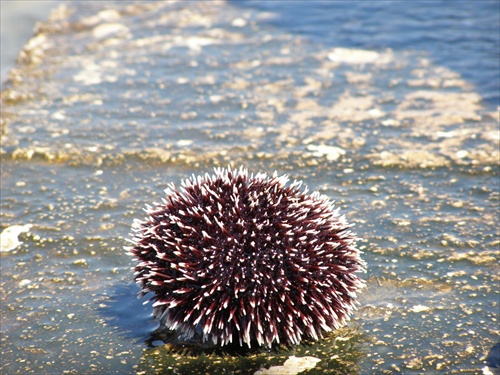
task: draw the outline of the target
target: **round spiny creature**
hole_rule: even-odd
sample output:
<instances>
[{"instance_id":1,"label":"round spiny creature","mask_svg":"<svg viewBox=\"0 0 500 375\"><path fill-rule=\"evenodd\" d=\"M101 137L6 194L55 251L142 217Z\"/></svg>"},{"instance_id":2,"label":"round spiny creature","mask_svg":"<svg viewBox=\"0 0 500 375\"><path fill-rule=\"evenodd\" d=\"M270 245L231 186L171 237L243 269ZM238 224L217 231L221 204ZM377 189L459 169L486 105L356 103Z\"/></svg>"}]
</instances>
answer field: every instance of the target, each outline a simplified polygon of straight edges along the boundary
<instances>
[{"instance_id":1,"label":"round spiny creature","mask_svg":"<svg viewBox=\"0 0 500 375\"><path fill-rule=\"evenodd\" d=\"M310 194L296 181L288 185L288 177L275 174L271 177L261 173L249 175L246 169L216 169L214 175L194 176L182 182L179 191L172 184L166 189L163 203L147 207L148 218L134 223L132 244L127 250L136 258L135 279L141 288L141 295L152 294L154 316L162 321L166 328L177 331L187 339L199 334L204 342L210 340L216 345L235 343L271 347L273 343L298 344L303 338L320 339L323 333L341 327L349 317L356 305L356 294L365 284L356 274L364 270L364 264L355 245L355 238L344 216L340 215L329 198L317 192Z\"/></svg>"}]
</instances>

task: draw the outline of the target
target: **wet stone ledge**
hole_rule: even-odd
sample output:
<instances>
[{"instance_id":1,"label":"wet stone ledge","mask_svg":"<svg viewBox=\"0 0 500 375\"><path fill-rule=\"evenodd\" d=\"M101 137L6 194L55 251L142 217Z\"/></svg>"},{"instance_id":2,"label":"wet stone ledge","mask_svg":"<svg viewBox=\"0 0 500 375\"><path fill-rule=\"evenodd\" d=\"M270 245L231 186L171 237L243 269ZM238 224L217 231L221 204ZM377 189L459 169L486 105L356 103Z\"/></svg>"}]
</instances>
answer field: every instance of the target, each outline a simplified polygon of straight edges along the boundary
<instances>
[{"instance_id":1,"label":"wet stone ledge","mask_svg":"<svg viewBox=\"0 0 500 375\"><path fill-rule=\"evenodd\" d=\"M416 50L367 50L320 44L270 25L273 14L222 1L136 2L101 1L65 3L54 10L49 21L39 24L32 39L25 45L1 95L2 239L0 292L2 299L2 373L121 373L225 373L225 368L240 374L261 374L300 369L309 374L366 373L479 372L498 335L499 258L498 253L499 146L498 113L484 107L480 94L457 72L435 63L426 53ZM134 218L142 218L144 204L160 201L167 184L226 165L244 165L254 172L282 172L333 198L360 237L359 246L368 265L367 284L351 323L322 340L295 348L241 353L183 351L171 343L151 317L151 306L137 301L130 260L123 249Z\"/></svg>"}]
</instances>

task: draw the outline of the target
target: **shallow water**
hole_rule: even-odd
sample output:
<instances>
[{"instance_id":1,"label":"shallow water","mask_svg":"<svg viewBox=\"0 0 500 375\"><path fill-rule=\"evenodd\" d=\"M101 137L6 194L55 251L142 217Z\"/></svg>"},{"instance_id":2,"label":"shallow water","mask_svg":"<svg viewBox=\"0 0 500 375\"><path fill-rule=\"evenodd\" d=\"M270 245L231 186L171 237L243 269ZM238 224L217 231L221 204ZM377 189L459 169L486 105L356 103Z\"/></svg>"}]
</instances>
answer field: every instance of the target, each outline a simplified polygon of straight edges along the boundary
<instances>
[{"instance_id":1,"label":"shallow water","mask_svg":"<svg viewBox=\"0 0 500 375\"><path fill-rule=\"evenodd\" d=\"M58 4L57 0L46 0L42 1L36 0L11 0L0 2L0 15L1 19L0 26L0 40L2 48L2 52L0 58L0 76L2 88L8 72L15 66L18 52L23 47L33 34L33 28L37 21L44 21L48 18L51 9Z\"/></svg>"},{"instance_id":2,"label":"shallow water","mask_svg":"<svg viewBox=\"0 0 500 375\"><path fill-rule=\"evenodd\" d=\"M24 244L11 251L1 253L2 335L2 374L29 373L190 373L193 365L201 373L219 373L230 367L237 373L252 373L260 367L281 364L274 355L252 353L237 360L232 357L189 356L170 352L168 346L148 349L156 325L149 315L149 307L136 300L130 259L123 250L133 218L142 217L144 204L159 200L167 184L221 165L245 165L252 171L285 173L334 198L355 227L368 267L368 286L360 298L360 306L349 326L316 346L299 348L291 354L317 356L323 359L310 373L362 373L479 372L489 349L499 338L498 321L499 297L498 184L499 141L498 114L484 93L463 76L480 77L478 71L465 73L434 61L427 51L391 47L381 42L370 50L342 46L290 30L272 22L283 9L241 8L231 3L83 2L60 8L27 45L2 97L2 229L17 224L33 224L29 232L19 235Z\"/></svg>"},{"instance_id":3,"label":"shallow water","mask_svg":"<svg viewBox=\"0 0 500 375\"><path fill-rule=\"evenodd\" d=\"M327 46L372 49L378 50L388 48L398 51L417 51L425 54L437 65L444 66L457 72L465 79L474 85L480 94L485 105L496 108L500 101L499 91L500 79L498 71L499 50L500 8L498 1L462 2L458 4L444 0L428 1L416 1L406 4L397 1L361 2L354 3L347 1L281 1L277 2L245 0L241 1L231 1L231 5L253 8L273 13L273 17L268 22L272 25L297 35L303 36Z\"/></svg>"}]
</instances>

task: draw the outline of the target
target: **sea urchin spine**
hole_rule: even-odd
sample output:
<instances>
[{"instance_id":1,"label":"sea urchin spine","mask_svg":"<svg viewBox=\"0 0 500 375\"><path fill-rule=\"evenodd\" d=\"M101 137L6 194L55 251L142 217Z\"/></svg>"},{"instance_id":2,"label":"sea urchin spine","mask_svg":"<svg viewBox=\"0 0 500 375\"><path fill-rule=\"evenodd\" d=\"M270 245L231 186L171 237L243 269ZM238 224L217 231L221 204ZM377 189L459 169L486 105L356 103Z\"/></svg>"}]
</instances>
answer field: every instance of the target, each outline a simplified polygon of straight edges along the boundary
<instances>
[{"instance_id":1,"label":"sea urchin spine","mask_svg":"<svg viewBox=\"0 0 500 375\"><path fill-rule=\"evenodd\" d=\"M126 249L136 258L135 279L141 288L141 295L152 292L153 312L169 329L180 331L186 338L200 333L205 341L210 340L217 345L225 345L237 340L240 345L256 343L268 347L275 343L297 344L305 337L317 340L326 332L339 328L349 317L356 305L356 293L365 285L356 273L364 271L364 264L355 245L355 238L344 216L340 215L329 198L317 192L310 194L296 181L287 186L288 177L275 174L271 177L261 173L249 175L246 169L235 170L216 168L214 175L194 176L182 182L179 191L172 184L165 190L166 196L162 203L146 209L148 216L145 220L135 222L132 237L132 245Z\"/></svg>"}]
</instances>

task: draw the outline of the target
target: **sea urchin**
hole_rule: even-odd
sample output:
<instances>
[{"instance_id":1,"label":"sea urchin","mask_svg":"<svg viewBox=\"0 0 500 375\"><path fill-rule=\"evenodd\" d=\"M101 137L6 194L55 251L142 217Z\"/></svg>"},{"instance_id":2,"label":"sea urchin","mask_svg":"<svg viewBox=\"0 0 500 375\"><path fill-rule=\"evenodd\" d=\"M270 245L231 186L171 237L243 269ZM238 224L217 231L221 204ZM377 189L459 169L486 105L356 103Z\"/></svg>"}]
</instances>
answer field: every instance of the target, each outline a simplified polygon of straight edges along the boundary
<instances>
[{"instance_id":1,"label":"sea urchin","mask_svg":"<svg viewBox=\"0 0 500 375\"><path fill-rule=\"evenodd\" d=\"M355 239L345 218L339 214L328 197L317 192L310 194L296 181L287 186L288 177L275 174L271 177L261 173L249 175L246 169L233 170L216 168L214 175L194 176L182 182L180 191L171 183L162 202L146 209L148 216L144 221L136 220L133 231L132 245L126 249L136 258L135 279L141 288L141 295L152 292L153 313L169 329L176 330L188 338L200 333L204 341L211 340L216 345L225 345L234 341L250 346L255 343L269 347L274 343L297 344L305 337L317 340L323 333L341 327L349 317L356 304L356 293L365 283L356 275L365 268L355 244Z\"/></svg>"}]
</instances>

